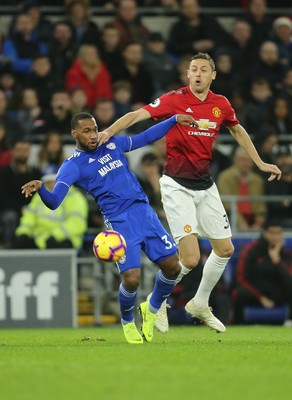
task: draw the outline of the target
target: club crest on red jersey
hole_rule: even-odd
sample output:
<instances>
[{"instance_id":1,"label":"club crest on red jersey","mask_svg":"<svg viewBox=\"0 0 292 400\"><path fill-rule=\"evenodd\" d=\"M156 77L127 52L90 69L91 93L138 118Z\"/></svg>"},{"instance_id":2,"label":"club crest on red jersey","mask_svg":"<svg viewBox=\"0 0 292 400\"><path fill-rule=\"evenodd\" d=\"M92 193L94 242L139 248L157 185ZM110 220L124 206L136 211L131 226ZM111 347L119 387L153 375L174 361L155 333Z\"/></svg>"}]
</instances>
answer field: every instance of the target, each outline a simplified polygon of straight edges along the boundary
<instances>
[{"instance_id":1,"label":"club crest on red jersey","mask_svg":"<svg viewBox=\"0 0 292 400\"><path fill-rule=\"evenodd\" d=\"M219 118L221 115L221 109L218 107L214 107L212 110L213 115L217 118Z\"/></svg>"}]
</instances>

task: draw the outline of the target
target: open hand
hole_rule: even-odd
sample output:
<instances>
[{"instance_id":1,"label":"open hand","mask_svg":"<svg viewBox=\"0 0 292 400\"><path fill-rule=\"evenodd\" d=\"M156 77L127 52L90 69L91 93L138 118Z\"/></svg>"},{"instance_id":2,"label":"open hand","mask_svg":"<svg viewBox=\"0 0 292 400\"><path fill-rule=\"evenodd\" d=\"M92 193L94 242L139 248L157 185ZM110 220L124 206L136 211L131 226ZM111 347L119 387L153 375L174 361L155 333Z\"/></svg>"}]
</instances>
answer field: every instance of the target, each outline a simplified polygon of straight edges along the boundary
<instances>
[{"instance_id":1,"label":"open hand","mask_svg":"<svg viewBox=\"0 0 292 400\"><path fill-rule=\"evenodd\" d=\"M105 143L110 139L112 135L108 132L105 130L101 132L98 132L97 134L97 138L98 144L99 146Z\"/></svg>"},{"instance_id":2,"label":"open hand","mask_svg":"<svg viewBox=\"0 0 292 400\"><path fill-rule=\"evenodd\" d=\"M31 197L33 193L40 189L43 183L42 181L38 180L33 180L25 184L21 187L21 193L25 195L26 199L28 197Z\"/></svg>"},{"instance_id":3,"label":"open hand","mask_svg":"<svg viewBox=\"0 0 292 400\"><path fill-rule=\"evenodd\" d=\"M260 170L264 172L271 173L270 178L269 176L268 181L271 181L275 179L280 180L282 175L282 171L275 165L266 163L263 163L263 165L259 167Z\"/></svg>"}]
</instances>

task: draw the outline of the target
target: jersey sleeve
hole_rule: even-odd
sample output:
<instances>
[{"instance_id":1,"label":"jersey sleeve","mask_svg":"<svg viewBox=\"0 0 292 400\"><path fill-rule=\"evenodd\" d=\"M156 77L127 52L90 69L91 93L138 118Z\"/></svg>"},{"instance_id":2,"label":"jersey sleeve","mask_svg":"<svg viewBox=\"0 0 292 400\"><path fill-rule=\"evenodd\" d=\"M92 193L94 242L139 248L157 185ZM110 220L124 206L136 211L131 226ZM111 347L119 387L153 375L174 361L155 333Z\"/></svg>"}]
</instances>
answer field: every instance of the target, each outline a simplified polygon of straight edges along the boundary
<instances>
[{"instance_id":1,"label":"jersey sleeve","mask_svg":"<svg viewBox=\"0 0 292 400\"><path fill-rule=\"evenodd\" d=\"M67 162L65 161L58 172L55 185L51 193L46 189L44 185L40 188L38 192L42 200L47 207L53 210L57 208L61 203L65 197L71 185L77 181L80 175L79 170L75 164L75 163L71 162L67 160Z\"/></svg>"},{"instance_id":2,"label":"jersey sleeve","mask_svg":"<svg viewBox=\"0 0 292 400\"><path fill-rule=\"evenodd\" d=\"M59 170L57 174L56 180L56 184L61 183L65 184L68 188L77 181L80 175L79 169L78 168L75 163L69 160L66 160L62 165Z\"/></svg>"},{"instance_id":3,"label":"jersey sleeve","mask_svg":"<svg viewBox=\"0 0 292 400\"><path fill-rule=\"evenodd\" d=\"M223 123L226 127L231 127L236 125L239 124L239 120L237 118L234 110L229 101L225 98L226 101L225 112Z\"/></svg>"},{"instance_id":4,"label":"jersey sleeve","mask_svg":"<svg viewBox=\"0 0 292 400\"><path fill-rule=\"evenodd\" d=\"M128 152L150 144L166 135L166 134L176 123L176 114L170 118L155 125L149 128L145 131L130 138L128 137L117 137L116 139L120 147L124 152ZM127 141L124 139L128 139Z\"/></svg>"},{"instance_id":5,"label":"jersey sleeve","mask_svg":"<svg viewBox=\"0 0 292 400\"><path fill-rule=\"evenodd\" d=\"M153 119L156 120L162 117L168 118L172 116L176 113L175 110L175 101L176 99L175 92L170 92L163 95L155 100L151 103L147 105L146 104L143 108L148 111Z\"/></svg>"}]
</instances>

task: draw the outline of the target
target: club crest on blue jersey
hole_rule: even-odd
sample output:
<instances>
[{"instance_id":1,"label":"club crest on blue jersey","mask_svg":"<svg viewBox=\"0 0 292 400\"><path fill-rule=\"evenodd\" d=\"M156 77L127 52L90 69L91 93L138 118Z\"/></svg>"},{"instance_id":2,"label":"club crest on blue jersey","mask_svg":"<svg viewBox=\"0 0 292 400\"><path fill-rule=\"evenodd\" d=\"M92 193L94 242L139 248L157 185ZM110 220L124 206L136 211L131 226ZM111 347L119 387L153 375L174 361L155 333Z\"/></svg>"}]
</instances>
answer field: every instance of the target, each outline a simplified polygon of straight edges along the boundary
<instances>
[{"instance_id":1,"label":"club crest on blue jersey","mask_svg":"<svg viewBox=\"0 0 292 400\"><path fill-rule=\"evenodd\" d=\"M107 148L111 150L117 149L116 148L116 144L112 142L111 142L107 144L106 147Z\"/></svg>"}]
</instances>

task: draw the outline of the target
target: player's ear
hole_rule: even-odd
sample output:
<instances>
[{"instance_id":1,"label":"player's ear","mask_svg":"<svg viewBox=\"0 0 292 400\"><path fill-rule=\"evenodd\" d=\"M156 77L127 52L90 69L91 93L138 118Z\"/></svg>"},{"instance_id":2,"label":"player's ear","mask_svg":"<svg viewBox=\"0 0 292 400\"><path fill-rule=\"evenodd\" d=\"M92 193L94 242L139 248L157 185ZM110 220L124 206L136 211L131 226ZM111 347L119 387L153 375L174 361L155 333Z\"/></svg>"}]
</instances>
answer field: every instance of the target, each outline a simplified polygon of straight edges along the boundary
<instances>
[{"instance_id":1,"label":"player's ear","mask_svg":"<svg viewBox=\"0 0 292 400\"><path fill-rule=\"evenodd\" d=\"M75 129L72 129L71 132L71 137L72 135L75 139L77 137L77 133Z\"/></svg>"},{"instance_id":2,"label":"player's ear","mask_svg":"<svg viewBox=\"0 0 292 400\"><path fill-rule=\"evenodd\" d=\"M212 75L212 79L215 80L217 73L216 71L213 71Z\"/></svg>"}]
</instances>

